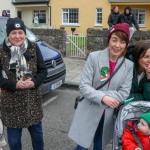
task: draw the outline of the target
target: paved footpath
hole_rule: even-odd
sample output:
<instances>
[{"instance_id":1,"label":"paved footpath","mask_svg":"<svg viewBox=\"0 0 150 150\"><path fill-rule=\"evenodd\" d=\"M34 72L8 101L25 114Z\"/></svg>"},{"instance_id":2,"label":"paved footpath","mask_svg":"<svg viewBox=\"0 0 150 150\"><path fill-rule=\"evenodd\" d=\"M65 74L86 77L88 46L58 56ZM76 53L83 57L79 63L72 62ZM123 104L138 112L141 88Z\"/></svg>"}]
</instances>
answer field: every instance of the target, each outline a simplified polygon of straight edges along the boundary
<instances>
[{"instance_id":1,"label":"paved footpath","mask_svg":"<svg viewBox=\"0 0 150 150\"><path fill-rule=\"evenodd\" d=\"M82 71L86 60L85 59L81 59L73 58L64 57L64 61L66 65L66 74L65 85L69 85L71 86L78 87L80 81L81 73Z\"/></svg>"}]
</instances>

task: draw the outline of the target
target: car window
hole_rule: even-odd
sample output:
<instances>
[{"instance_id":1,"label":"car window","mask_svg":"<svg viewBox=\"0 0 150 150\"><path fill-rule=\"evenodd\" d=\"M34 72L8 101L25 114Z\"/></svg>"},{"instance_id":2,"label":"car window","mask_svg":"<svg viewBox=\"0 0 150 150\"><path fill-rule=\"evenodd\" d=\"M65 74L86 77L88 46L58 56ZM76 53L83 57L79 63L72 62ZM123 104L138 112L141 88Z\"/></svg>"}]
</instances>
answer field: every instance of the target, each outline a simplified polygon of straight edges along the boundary
<instances>
[{"instance_id":1,"label":"car window","mask_svg":"<svg viewBox=\"0 0 150 150\"><path fill-rule=\"evenodd\" d=\"M0 44L2 44L6 36L6 25L7 19L4 19L0 18ZM27 37L29 40L33 42L38 41L38 38L31 32L29 28L26 27L26 31Z\"/></svg>"}]
</instances>

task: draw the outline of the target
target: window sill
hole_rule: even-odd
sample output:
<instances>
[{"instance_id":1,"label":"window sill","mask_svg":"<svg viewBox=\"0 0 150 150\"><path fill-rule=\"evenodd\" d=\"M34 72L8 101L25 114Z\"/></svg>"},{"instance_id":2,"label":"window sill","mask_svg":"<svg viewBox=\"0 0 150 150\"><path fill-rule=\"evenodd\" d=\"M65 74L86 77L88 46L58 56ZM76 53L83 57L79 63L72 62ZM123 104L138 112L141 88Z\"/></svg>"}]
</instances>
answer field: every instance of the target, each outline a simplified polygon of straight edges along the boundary
<instances>
[{"instance_id":1,"label":"window sill","mask_svg":"<svg viewBox=\"0 0 150 150\"><path fill-rule=\"evenodd\" d=\"M61 26L80 26L80 24L76 23L70 23L72 24L66 23L62 23Z\"/></svg>"},{"instance_id":2,"label":"window sill","mask_svg":"<svg viewBox=\"0 0 150 150\"><path fill-rule=\"evenodd\" d=\"M144 25L139 25L140 28L146 28L146 26Z\"/></svg>"},{"instance_id":3,"label":"window sill","mask_svg":"<svg viewBox=\"0 0 150 150\"><path fill-rule=\"evenodd\" d=\"M93 26L103 27L103 25L101 24L96 24Z\"/></svg>"}]
</instances>

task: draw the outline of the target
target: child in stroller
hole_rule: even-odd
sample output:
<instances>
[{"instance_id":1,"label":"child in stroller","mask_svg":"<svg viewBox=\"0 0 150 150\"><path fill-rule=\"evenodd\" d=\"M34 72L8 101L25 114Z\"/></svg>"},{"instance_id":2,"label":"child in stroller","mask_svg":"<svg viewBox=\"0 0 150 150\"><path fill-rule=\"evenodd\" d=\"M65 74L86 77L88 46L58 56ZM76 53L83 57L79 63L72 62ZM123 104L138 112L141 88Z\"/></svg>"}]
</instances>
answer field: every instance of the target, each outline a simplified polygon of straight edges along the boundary
<instances>
[{"instance_id":1,"label":"child in stroller","mask_svg":"<svg viewBox=\"0 0 150 150\"><path fill-rule=\"evenodd\" d=\"M117 117L115 121L114 128L114 133L112 143L112 150L150 150L150 132L147 139L147 143L148 143L145 148L144 146L146 145L144 143L143 148L139 149L135 149L136 147L132 148L129 148L129 149L125 147L126 141L125 136L123 136L123 131L125 132L128 127L129 130L128 122L138 123L138 119L142 114L149 113L148 118L149 116L149 122L150 120L150 102L146 101L134 101L120 107L119 110ZM134 140L138 142L138 143L142 143L141 146L143 143L144 142L139 142L141 140L137 140L140 138L137 138ZM138 145L137 143L137 148L138 147L141 147ZM128 140L131 142L131 139ZM150 121L149 123L148 121L149 125L150 125ZM135 138L134 135L133 137ZM150 127L149 130L150 131ZM143 138L142 140L144 140ZM123 142L123 146L122 144ZM130 144L131 146L131 143Z\"/></svg>"},{"instance_id":2,"label":"child in stroller","mask_svg":"<svg viewBox=\"0 0 150 150\"><path fill-rule=\"evenodd\" d=\"M149 139L150 135L150 113L143 113L145 114L141 114L138 118L134 118L133 120L129 120L128 123L128 127L124 130L122 138L122 149L125 150L142 150L142 149L146 150L150 150L150 137Z\"/></svg>"}]
</instances>

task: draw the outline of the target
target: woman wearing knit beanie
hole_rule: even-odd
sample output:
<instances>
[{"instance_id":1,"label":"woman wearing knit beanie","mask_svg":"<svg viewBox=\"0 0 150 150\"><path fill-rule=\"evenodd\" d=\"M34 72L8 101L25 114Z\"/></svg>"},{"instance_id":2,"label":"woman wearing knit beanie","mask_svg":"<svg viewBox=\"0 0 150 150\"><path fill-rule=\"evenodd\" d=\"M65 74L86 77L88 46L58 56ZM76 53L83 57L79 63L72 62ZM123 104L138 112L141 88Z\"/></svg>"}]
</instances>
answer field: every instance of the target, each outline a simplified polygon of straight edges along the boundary
<instances>
[{"instance_id":1,"label":"woman wearing knit beanie","mask_svg":"<svg viewBox=\"0 0 150 150\"><path fill-rule=\"evenodd\" d=\"M143 149L144 150L150 150L150 112L142 114L138 117L138 120L135 119L128 122L128 126L129 126L128 128L124 130L122 140L123 143L122 148L124 150L142 150L140 147L139 144L133 135L133 132L140 142L142 146L141 146Z\"/></svg>"},{"instance_id":2,"label":"woman wearing knit beanie","mask_svg":"<svg viewBox=\"0 0 150 150\"><path fill-rule=\"evenodd\" d=\"M78 105L73 119L69 133L69 136L77 145L74 150L88 150L93 142L93 146L94 146L93 150L100 150L105 149L105 147L110 141L112 137L113 131L113 117L114 109L122 102L128 97L130 91L132 78L133 66L132 62L124 58L128 44L129 40L129 28L128 24L125 23L121 24L117 24L113 26L111 30L109 30L108 35L108 46L105 50L100 50L90 53L84 67L82 72L81 77L79 88L80 92L84 98ZM122 64L120 68L112 78L109 82L108 80L120 64ZM100 86L104 85L101 89L95 89ZM103 84L108 81L106 85Z\"/></svg>"},{"instance_id":3,"label":"woman wearing knit beanie","mask_svg":"<svg viewBox=\"0 0 150 150\"><path fill-rule=\"evenodd\" d=\"M41 85L47 74L47 72L43 58L39 49L36 43L31 43L26 37L26 28L23 21L19 18L9 18L7 22L6 27L7 36L3 43L3 45L0 49L0 77L1 99L1 117L3 124L7 127L7 131L8 143L11 150L22 150L21 137L23 128L27 128L30 133L32 141L33 150L44 150L43 134L42 127L42 122L41 122L43 115L42 107L41 103L42 97L41 92L39 86Z\"/></svg>"}]
</instances>

